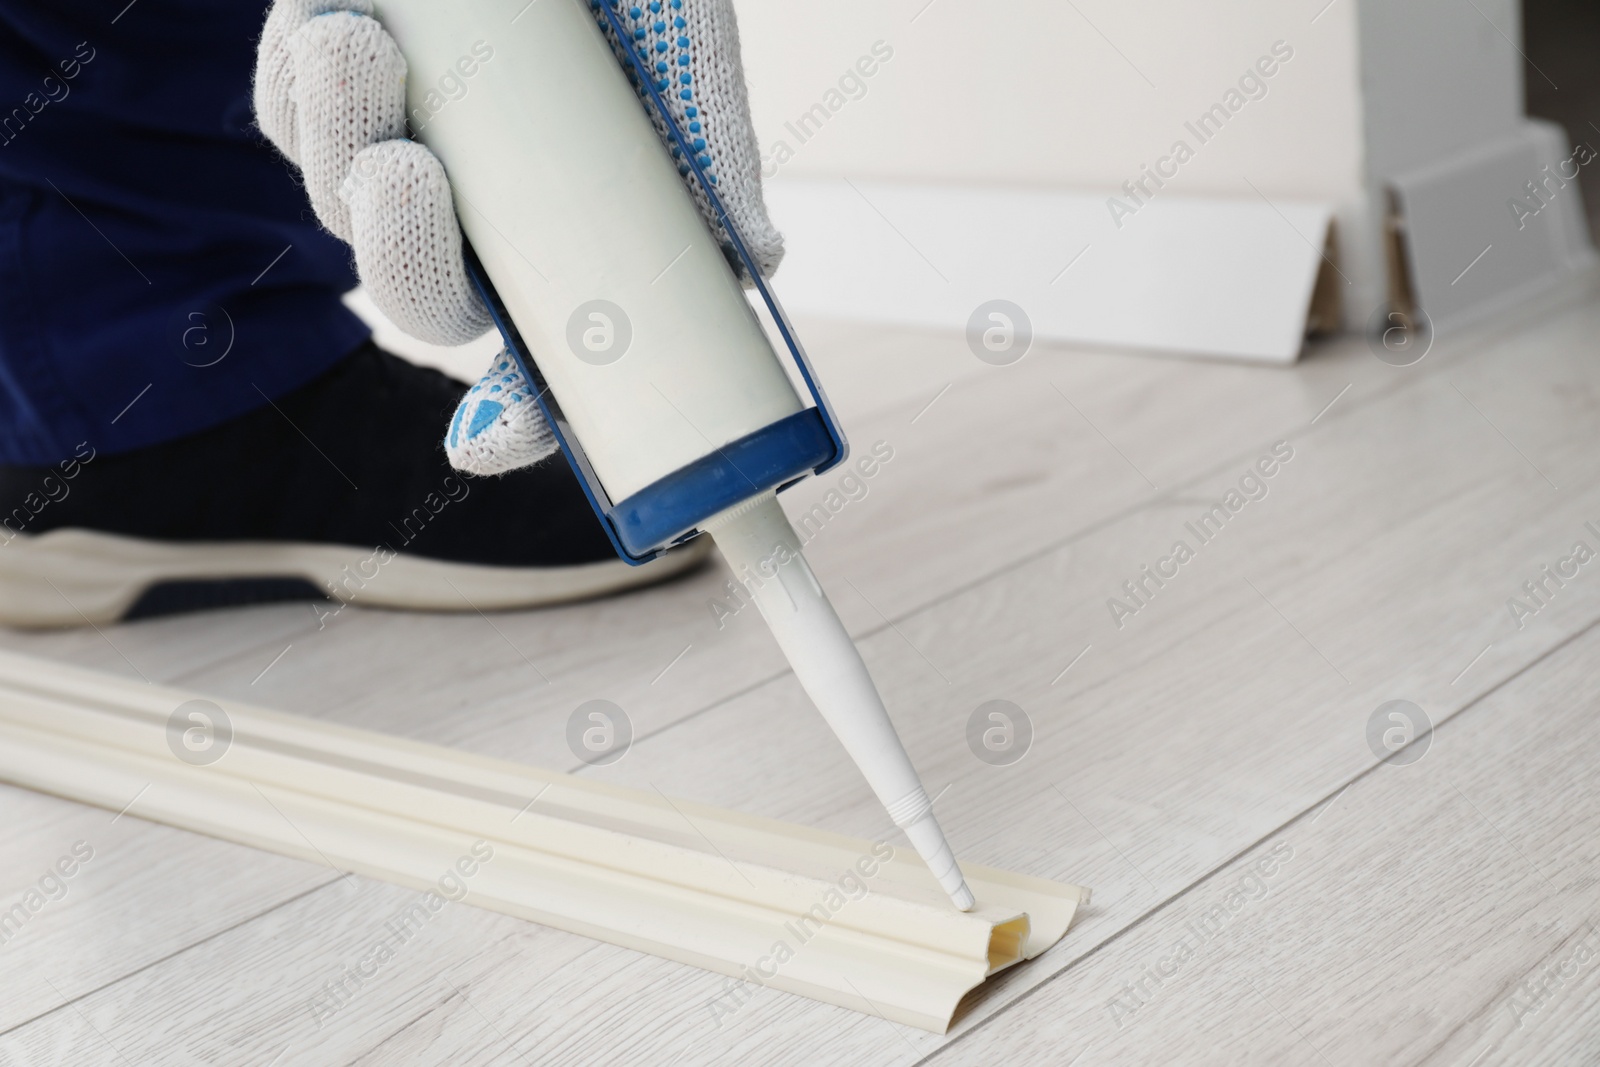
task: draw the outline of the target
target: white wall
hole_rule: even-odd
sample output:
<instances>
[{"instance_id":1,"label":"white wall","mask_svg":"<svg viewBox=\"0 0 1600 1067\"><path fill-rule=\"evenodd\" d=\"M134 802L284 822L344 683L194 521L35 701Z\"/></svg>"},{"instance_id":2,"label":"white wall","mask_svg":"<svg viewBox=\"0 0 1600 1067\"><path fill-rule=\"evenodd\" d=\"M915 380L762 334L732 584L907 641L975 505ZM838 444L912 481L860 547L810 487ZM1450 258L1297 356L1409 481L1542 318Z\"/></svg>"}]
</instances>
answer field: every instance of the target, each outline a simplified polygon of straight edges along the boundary
<instances>
[{"instance_id":1,"label":"white wall","mask_svg":"<svg viewBox=\"0 0 1600 1067\"><path fill-rule=\"evenodd\" d=\"M1360 194L1361 134L1354 0L1337 0L1312 24L1325 0L1073 0L931 0L812 0L801 8L774 0L738 0L757 129L764 151L786 139L797 152L783 173L1115 187L1189 135L1182 125L1215 102L1277 40L1287 41L1295 55L1268 83L1268 97L1248 104L1173 184L1185 191L1253 196L1241 174L1269 193L1338 199ZM894 55L867 83L866 96L845 104L814 139L800 145L783 125L815 104L878 39L893 47Z\"/></svg>"}]
</instances>

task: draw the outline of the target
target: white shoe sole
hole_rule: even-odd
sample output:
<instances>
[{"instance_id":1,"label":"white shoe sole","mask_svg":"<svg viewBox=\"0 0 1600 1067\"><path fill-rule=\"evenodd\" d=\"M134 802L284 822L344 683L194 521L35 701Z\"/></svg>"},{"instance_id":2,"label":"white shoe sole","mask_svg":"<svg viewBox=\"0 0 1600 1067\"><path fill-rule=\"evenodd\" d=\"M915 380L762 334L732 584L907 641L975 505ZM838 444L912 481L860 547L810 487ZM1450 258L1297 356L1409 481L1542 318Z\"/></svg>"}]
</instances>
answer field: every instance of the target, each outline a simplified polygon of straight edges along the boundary
<instances>
[{"instance_id":1,"label":"white shoe sole","mask_svg":"<svg viewBox=\"0 0 1600 1067\"><path fill-rule=\"evenodd\" d=\"M174 542L147 540L79 529L64 529L38 535L17 534L0 544L0 625L33 629L109 624L120 620L148 589L164 582L272 578L303 579L338 601L364 606L443 612L491 611L544 606L608 594L661 581L697 566L711 550L710 538L700 538L644 566L636 568L619 559L579 565L542 568L506 567L449 562L359 547L290 542Z\"/></svg>"}]
</instances>

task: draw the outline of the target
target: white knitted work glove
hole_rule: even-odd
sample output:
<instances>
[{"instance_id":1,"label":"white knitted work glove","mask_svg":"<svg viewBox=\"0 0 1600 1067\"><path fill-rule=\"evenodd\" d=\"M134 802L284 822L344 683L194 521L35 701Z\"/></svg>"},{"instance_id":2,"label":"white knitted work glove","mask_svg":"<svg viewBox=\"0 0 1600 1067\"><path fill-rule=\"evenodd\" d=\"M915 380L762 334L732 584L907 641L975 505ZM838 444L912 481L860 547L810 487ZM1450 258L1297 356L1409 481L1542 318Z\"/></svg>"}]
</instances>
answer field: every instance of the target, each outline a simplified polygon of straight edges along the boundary
<instances>
[{"instance_id":1,"label":"white knitted work glove","mask_svg":"<svg viewBox=\"0 0 1600 1067\"><path fill-rule=\"evenodd\" d=\"M311 206L326 229L352 245L358 272L378 307L407 333L434 344L461 345L492 328L492 319L464 269L462 237L442 163L423 145L407 139L405 93L406 63L393 40L374 19L371 0L273 0L258 49L253 101L261 130L302 172ZM764 277L771 275L783 256L782 238L769 222L761 194L759 150L751 123L731 0L655 0L616 9L632 35L630 43L656 74L659 90L688 136ZM447 431L445 446L453 467L475 474L497 474L531 464L555 451L557 442L509 352L503 352L462 401ZM690 178L691 191L714 232L728 244L706 198ZM618 45L597 3L592 5L614 46ZM689 175L688 163L679 159L680 174ZM665 140L664 125L651 115Z\"/></svg>"}]
</instances>

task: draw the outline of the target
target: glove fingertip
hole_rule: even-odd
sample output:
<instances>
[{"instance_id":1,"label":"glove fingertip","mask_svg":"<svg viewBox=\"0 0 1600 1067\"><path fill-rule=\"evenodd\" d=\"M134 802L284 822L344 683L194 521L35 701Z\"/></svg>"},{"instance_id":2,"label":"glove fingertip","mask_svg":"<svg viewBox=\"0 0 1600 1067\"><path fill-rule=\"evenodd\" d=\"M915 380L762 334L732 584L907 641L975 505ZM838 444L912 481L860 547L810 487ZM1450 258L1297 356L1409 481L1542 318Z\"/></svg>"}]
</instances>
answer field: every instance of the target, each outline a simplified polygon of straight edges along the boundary
<instances>
[{"instance_id":1,"label":"glove fingertip","mask_svg":"<svg viewBox=\"0 0 1600 1067\"><path fill-rule=\"evenodd\" d=\"M430 343L448 346L461 345L482 335L493 326L493 319L472 283L465 267L462 237L447 176L440 161L424 146L403 139L374 144L357 154L339 192L349 214L358 270L379 307L405 332Z\"/></svg>"},{"instance_id":2,"label":"glove fingertip","mask_svg":"<svg viewBox=\"0 0 1600 1067\"><path fill-rule=\"evenodd\" d=\"M558 450L554 434L535 400L533 391L509 354L503 351L480 381L462 399L446 433L444 446L452 467L467 473L483 476L503 474L538 462Z\"/></svg>"}]
</instances>

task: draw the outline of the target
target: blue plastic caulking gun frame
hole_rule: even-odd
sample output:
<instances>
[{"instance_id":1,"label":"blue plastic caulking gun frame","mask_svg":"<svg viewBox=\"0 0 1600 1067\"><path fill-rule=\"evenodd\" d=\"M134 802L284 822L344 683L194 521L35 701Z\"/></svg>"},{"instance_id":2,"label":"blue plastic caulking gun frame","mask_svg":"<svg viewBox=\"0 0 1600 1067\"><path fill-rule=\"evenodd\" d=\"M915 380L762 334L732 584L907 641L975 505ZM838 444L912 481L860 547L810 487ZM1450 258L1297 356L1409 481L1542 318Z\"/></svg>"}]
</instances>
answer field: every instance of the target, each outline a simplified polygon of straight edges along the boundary
<instances>
[{"instance_id":1,"label":"blue plastic caulking gun frame","mask_svg":"<svg viewBox=\"0 0 1600 1067\"><path fill-rule=\"evenodd\" d=\"M767 489L782 491L812 473L821 474L846 460L849 449L832 409L782 307L764 279L686 137L673 118L642 61L626 44L629 34L609 1L599 0L590 6L603 13L637 74L637 85L647 96L715 212L738 257L764 301L815 405L727 444L619 502L611 501L470 244L464 249L468 271L525 378L536 388L536 399L620 558L638 566L698 534L698 523Z\"/></svg>"}]
</instances>

